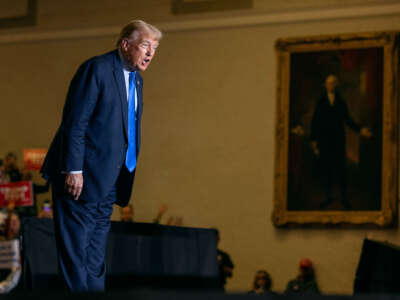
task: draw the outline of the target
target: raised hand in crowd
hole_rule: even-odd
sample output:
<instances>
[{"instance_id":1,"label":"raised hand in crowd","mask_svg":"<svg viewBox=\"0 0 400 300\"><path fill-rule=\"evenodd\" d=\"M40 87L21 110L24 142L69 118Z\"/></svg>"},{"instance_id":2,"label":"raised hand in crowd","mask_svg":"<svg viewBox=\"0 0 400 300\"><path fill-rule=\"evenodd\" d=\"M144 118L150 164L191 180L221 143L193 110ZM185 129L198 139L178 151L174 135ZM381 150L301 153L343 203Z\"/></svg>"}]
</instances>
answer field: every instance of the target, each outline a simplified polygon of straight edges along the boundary
<instances>
[{"instance_id":1,"label":"raised hand in crowd","mask_svg":"<svg viewBox=\"0 0 400 300\"><path fill-rule=\"evenodd\" d=\"M159 210L153 222L157 224L159 224L160 223L163 216L166 212L168 210L168 206L166 204L162 204L161 206L160 204Z\"/></svg>"},{"instance_id":2,"label":"raised hand in crowd","mask_svg":"<svg viewBox=\"0 0 400 300\"><path fill-rule=\"evenodd\" d=\"M167 221L167 225L174 226L183 226L183 218L179 216L170 216Z\"/></svg>"}]
</instances>

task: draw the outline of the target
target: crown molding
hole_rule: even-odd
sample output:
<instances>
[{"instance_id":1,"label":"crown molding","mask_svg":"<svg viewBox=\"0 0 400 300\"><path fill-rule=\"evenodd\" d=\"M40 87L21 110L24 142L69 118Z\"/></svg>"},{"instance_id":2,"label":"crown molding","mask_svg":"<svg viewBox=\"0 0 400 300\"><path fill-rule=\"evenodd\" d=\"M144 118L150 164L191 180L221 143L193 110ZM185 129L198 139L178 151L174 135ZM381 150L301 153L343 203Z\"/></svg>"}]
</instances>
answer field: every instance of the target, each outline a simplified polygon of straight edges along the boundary
<instances>
[{"instance_id":1,"label":"crown molding","mask_svg":"<svg viewBox=\"0 0 400 300\"><path fill-rule=\"evenodd\" d=\"M389 4L335 8L314 9L284 12L278 12L263 14L237 16L185 21L179 21L156 23L155 25L165 33L172 32L239 27L248 26L286 24L290 23L309 22L313 22L329 20L338 20L343 19L400 15L400 3L393 3ZM0 44L9 44L71 39L92 38L115 36L119 33L121 27L113 26L105 27L77 29L53 30L19 31L0 33Z\"/></svg>"}]
</instances>

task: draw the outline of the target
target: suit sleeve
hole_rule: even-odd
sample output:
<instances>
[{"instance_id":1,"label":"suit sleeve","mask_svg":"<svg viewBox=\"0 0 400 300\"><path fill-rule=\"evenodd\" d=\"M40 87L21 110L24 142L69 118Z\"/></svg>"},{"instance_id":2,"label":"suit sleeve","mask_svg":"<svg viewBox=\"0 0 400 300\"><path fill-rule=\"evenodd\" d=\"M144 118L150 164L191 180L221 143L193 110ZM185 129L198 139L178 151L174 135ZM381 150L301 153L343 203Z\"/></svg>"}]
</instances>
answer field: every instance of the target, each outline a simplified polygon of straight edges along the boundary
<instances>
[{"instance_id":1,"label":"suit sleeve","mask_svg":"<svg viewBox=\"0 0 400 300\"><path fill-rule=\"evenodd\" d=\"M97 67L93 60L85 63L80 67L71 82L67 96L66 103L64 108L62 124L63 132L63 145L64 165L63 171L68 172L72 171L83 170L83 165L85 150L85 136L89 121L94 111L99 95L99 91L97 75L98 74Z\"/></svg>"}]
</instances>

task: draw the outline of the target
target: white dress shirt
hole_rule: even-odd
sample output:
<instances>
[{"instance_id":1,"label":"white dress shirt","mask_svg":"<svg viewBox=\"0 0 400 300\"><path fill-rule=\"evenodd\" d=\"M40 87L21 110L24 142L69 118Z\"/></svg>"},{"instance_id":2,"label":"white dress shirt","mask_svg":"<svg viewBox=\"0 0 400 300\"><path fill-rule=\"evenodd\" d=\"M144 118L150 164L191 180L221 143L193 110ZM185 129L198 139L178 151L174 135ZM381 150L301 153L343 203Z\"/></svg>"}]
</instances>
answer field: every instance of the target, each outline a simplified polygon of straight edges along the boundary
<instances>
[{"instance_id":1,"label":"white dress shirt","mask_svg":"<svg viewBox=\"0 0 400 300\"><path fill-rule=\"evenodd\" d=\"M125 82L126 91L127 95L127 101L129 98L129 73L132 72L124 68L123 69L124 76ZM137 112L137 91L135 87L135 112ZM135 80L136 82L136 77Z\"/></svg>"},{"instance_id":2,"label":"white dress shirt","mask_svg":"<svg viewBox=\"0 0 400 300\"><path fill-rule=\"evenodd\" d=\"M335 94L333 93L328 93L327 96L328 94L328 99L331 106L333 106L335 101Z\"/></svg>"}]
</instances>

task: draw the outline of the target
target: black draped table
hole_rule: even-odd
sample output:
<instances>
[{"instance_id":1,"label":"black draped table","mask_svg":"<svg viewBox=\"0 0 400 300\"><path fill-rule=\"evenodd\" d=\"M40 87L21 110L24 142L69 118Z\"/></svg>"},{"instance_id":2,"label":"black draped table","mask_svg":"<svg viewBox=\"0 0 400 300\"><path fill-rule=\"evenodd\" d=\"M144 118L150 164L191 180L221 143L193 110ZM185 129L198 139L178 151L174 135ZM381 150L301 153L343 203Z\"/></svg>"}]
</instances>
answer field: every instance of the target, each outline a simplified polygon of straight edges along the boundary
<instances>
[{"instance_id":1,"label":"black draped table","mask_svg":"<svg viewBox=\"0 0 400 300\"><path fill-rule=\"evenodd\" d=\"M400 270L400 247L389 243L365 239L363 244L362 251L355 278L354 285L354 293L381 293L400 294L400 286L399 282Z\"/></svg>"},{"instance_id":2,"label":"black draped table","mask_svg":"<svg viewBox=\"0 0 400 300\"><path fill-rule=\"evenodd\" d=\"M106 256L107 274L106 285L108 289L113 288L206 288L212 288L216 286L218 281L218 273L216 243L216 231L212 229L207 229L167 226L143 223L133 223L111 222L111 229L108 240ZM25 289L57 289L62 286L60 278L58 277L55 240L52 220L48 219L27 218L23 221L21 229L21 239L23 271L23 285Z\"/></svg>"}]
</instances>

